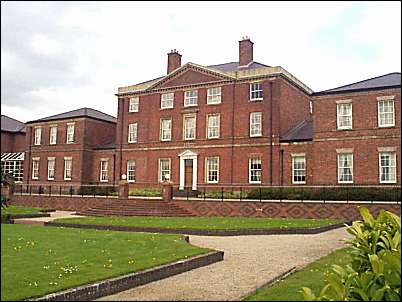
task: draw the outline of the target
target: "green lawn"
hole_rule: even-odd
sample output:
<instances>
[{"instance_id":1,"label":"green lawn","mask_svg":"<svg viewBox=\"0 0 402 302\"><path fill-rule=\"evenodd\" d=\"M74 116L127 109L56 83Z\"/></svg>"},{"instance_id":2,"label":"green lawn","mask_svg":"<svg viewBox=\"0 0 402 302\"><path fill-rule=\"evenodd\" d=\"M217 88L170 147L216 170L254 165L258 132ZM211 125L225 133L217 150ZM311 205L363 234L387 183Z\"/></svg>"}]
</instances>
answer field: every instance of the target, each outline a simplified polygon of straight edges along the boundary
<instances>
[{"instance_id":1,"label":"green lawn","mask_svg":"<svg viewBox=\"0 0 402 302\"><path fill-rule=\"evenodd\" d=\"M325 278L324 274L330 269L332 264L337 264L343 266L351 262L351 257L349 254L351 248L343 248L332 253L310 264L303 269L292 274L283 280L275 283L275 284L258 289L256 293L247 297L244 301L303 301L303 295L299 292L303 286L311 288L314 293L318 294L325 284Z\"/></svg>"},{"instance_id":2,"label":"green lawn","mask_svg":"<svg viewBox=\"0 0 402 302\"><path fill-rule=\"evenodd\" d=\"M1 300L20 300L39 296L84 284L145 269L151 267L176 261L181 259L208 252L208 249L195 247L180 239L178 235L120 232L47 227L20 225L7 225L1 224Z\"/></svg>"},{"instance_id":3,"label":"green lawn","mask_svg":"<svg viewBox=\"0 0 402 302\"><path fill-rule=\"evenodd\" d=\"M1 208L1 215L2 221L8 215L13 215L32 214L41 214L43 213L39 211L41 210L45 210L42 208L28 207L22 206L10 205L5 208Z\"/></svg>"},{"instance_id":4,"label":"green lawn","mask_svg":"<svg viewBox=\"0 0 402 302\"><path fill-rule=\"evenodd\" d=\"M173 229L186 229L209 230L231 230L254 229L289 228L306 227L311 228L338 223L341 222L337 220L317 219L285 219L263 218L226 217L148 217L134 216L126 217L106 216L104 217L67 218L54 220L55 222L66 223L99 225L118 226L143 227L147 227Z\"/></svg>"}]
</instances>

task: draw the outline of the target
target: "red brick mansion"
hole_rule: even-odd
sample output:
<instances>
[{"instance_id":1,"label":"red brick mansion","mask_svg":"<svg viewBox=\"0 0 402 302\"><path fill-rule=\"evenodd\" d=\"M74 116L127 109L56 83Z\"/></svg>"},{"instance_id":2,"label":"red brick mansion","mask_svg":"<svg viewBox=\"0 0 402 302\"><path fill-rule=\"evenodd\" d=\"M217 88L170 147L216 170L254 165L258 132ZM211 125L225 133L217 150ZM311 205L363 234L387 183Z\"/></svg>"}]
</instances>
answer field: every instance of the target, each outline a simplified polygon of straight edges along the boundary
<instances>
[{"instance_id":1,"label":"red brick mansion","mask_svg":"<svg viewBox=\"0 0 402 302\"><path fill-rule=\"evenodd\" d=\"M175 49L168 54L167 75L126 87L118 87L118 119L96 110L85 108L26 123L24 183L35 184L68 183L75 184L116 184L124 174L132 187L154 187L168 179L181 189L191 187L194 191L199 186L292 185L296 186L353 184L362 185L401 184L401 73L392 73L321 92L315 92L282 67L262 64L253 60L253 44L247 37L239 42L239 60L235 62L206 66L191 63L181 64L181 56ZM3 127L2 123L2 154L3 150Z\"/></svg>"}]
</instances>

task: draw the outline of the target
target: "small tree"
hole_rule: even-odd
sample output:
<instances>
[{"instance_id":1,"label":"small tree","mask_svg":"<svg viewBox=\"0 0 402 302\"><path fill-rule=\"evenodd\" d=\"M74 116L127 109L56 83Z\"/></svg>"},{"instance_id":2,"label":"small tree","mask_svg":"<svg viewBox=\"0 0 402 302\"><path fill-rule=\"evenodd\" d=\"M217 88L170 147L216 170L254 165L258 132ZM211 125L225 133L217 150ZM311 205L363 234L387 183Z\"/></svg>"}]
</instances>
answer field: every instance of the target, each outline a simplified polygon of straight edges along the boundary
<instances>
[{"instance_id":1,"label":"small tree","mask_svg":"<svg viewBox=\"0 0 402 302\"><path fill-rule=\"evenodd\" d=\"M401 221L400 217L390 212L382 210L375 220L368 210L368 208L359 208L363 221L357 221L353 222L352 226L347 227L347 232L355 237L350 242L352 245L352 263L344 267L336 265L332 265L332 272L327 273L326 278L327 283L317 297L309 288L303 287L302 292L305 300L316 301L328 301L332 300L339 301L400 301L401 295Z\"/></svg>"}]
</instances>

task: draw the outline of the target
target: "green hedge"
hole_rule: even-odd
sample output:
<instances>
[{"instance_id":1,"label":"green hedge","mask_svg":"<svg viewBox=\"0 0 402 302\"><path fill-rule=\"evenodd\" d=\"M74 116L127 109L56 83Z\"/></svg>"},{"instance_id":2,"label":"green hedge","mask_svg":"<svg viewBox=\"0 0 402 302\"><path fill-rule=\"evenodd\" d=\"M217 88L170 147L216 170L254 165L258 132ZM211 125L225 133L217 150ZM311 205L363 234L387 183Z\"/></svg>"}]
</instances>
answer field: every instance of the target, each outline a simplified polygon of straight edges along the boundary
<instances>
[{"instance_id":1,"label":"green hedge","mask_svg":"<svg viewBox=\"0 0 402 302\"><path fill-rule=\"evenodd\" d=\"M146 188L142 189L136 188L135 189L131 189L129 192L129 196L140 196L153 197L157 197L161 196L162 191L161 188Z\"/></svg>"},{"instance_id":2,"label":"green hedge","mask_svg":"<svg viewBox=\"0 0 402 302\"><path fill-rule=\"evenodd\" d=\"M116 195L117 193L115 187L111 186L81 186L77 191L77 193L75 194L82 195L99 195L103 196L108 195Z\"/></svg>"},{"instance_id":3,"label":"green hedge","mask_svg":"<svg viewBox=\"0 0 402 302\"><path fill-rule=\"evenodd\" d=\"M308 200L333 200L342 201L346 200L361 201L401 201L401 190L397 188L361 187L337 187L315 188L286 188L260 188L250 189L243 193L242 198L247 199L260 199L260 189L261 191L261 199L269 199Z\"/></svg>"}]
</instances>

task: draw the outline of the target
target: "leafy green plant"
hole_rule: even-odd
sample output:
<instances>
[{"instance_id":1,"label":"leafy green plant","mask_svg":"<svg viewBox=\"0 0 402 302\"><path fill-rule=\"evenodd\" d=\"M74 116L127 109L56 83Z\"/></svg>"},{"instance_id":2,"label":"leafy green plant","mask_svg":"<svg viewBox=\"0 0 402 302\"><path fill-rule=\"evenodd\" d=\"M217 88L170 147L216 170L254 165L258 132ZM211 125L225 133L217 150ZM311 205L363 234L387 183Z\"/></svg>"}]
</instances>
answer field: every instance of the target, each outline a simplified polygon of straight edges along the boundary
<instances>
[{"instance_id":1,"label":"leafy green plant","mask_svg":"<svg viewBox=\"0 0 402 302\"><path fill-rule=\"evenodd\" d=\"M363 221L355 221L352 225L347 227L347 232L355 237L349 241L352 245L351 257L352 255L352 262L344 267L333 265L332 271L327 273L326 278L327 283L317 296L309 288L303 287L302 292L305 300L320 301L327 301L331 300L346 301L354 300L361 301L400 301L401 291L401 220L399 216L387 211L381 210L376 220L366 207L359 208Z\"/></svg>"},{"instance_id":2,"label":"leafy green plant","mask_svg":"<svg viewBox=\"0 0 402 302\"><path fill-rule=\"evenodd\" d=\"M156 197L161 196L162 190L161 192L161 188L146 188L142 189L136 188L135 189L131 189L129 192L129 196L139 196Z\"/></svg>"}]
</instances>

